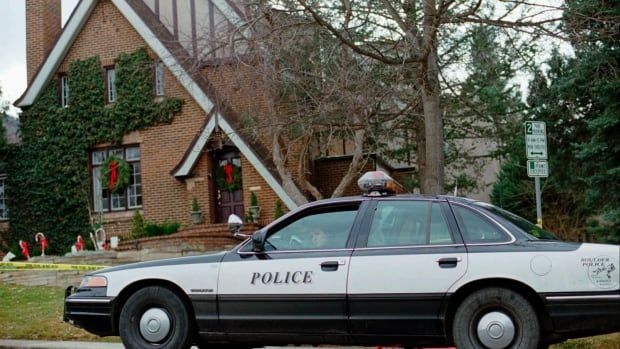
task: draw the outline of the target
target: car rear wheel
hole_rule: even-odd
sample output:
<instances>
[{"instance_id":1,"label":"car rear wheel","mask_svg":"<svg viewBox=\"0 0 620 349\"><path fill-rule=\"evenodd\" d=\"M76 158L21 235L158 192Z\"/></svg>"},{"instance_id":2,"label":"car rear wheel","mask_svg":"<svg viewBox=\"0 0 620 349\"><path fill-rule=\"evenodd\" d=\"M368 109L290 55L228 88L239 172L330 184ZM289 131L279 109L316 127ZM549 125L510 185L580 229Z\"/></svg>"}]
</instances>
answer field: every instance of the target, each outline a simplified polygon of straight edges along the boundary
<instances>
[{"instance_id":1,"label":"car rear wheel","mask_svg":"<svg viewBox=\"0 0 620 349\"><path fill-rule=\"evenodd\" d=\"M122 309L119 321L119 334L126 349L148 349L152 348L165 349L185 349L190 347L193 327L190 321L187 310L183 302L176 293L167 288L159 286L149 286L139 290L129 297Z\"/></svg>"},{"instance_id":2,"label":"car rear wheel","mask_svg":"<svg viewBox=\"0 0 620 349\"><path fill-rule=\"evenodd\" d=\"M540 329L537 314L529 302L519 294L509 289L503 288L487 288L475 292L468 296L459 306L454 316L452 332L455 344L458 348L525 349L537 349L540 335Z\"/></svg>"}]
</instances>

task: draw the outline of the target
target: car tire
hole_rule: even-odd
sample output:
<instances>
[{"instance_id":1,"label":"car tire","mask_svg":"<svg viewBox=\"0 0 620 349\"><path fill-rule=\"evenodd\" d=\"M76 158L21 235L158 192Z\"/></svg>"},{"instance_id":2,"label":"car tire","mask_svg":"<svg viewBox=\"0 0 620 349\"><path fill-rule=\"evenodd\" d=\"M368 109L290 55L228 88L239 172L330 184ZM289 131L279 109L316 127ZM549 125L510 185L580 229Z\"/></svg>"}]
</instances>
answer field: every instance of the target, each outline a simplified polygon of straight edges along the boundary
<instances>
[{"instance_id":1,"label":"car tire","mask_svg":"<svg viewBox=\"0 0 620 349\"><path fill-rule=\"evenodd\" d=\"M468 296L458 307L453 320L452 333L456 348L487 348L534 349L538 348L540 335L540 328L537 314L531 304L522 296L516 292L505 288L487 288L475 292Z\"/></svg>"},{"instance_id":2,"label":"car tire","mask_svg":"<svg viewBox=\"0 0 620 349\"><path fill-rule=\"evenodd\" d=\"M148 349L152 348L165 349L186 349L190 347L192 339L194 326L190 320L186 306L176 293L167 288L159 286L151 286L140 289L128 298L121 311L119 322L119 334L126 349Z\"/></svg>"}]
</instances>

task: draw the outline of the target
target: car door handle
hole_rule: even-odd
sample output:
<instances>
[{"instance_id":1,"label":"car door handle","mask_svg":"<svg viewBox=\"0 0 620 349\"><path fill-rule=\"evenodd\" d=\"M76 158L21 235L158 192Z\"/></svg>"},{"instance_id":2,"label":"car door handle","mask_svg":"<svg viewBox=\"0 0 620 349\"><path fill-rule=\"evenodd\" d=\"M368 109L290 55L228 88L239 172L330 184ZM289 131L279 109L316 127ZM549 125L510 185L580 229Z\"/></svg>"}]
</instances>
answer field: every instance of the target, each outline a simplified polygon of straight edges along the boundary
<instances>
[{"instance_id":1,"label":"car door handle","mask_svg":"<svg viewBox=\"0 0 620 349\"><path fill-rule=\"evenodd\" d=\"M338 269L339 265L343 265L345 264L344 261L325 261L327 262L323 262L320 264L323 271L335 271Z\"/></svg>"},{"instance_id":2,"label":"car door handle","mask_svg":"<svg viewBox=\"0 0 620 349\"><path fill-rule=\"evenodd\" d=\"M444 257L446 258L441 258L437 259L437 262L440 268L455 268L457 265L457 263L462 261L462 257Z\"/></svg>"}]
</instances>

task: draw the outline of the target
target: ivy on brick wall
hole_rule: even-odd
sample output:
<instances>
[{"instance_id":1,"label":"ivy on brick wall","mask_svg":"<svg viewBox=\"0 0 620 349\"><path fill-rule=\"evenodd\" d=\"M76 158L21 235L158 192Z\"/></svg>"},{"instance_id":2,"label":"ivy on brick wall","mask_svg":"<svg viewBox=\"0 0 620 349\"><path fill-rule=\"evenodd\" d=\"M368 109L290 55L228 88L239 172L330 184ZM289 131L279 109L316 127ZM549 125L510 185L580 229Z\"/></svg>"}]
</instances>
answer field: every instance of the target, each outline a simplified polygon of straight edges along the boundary
<instances>
[{"instance_id":1,"label":"ivy on brick wall","mask_svg":"<svg viewBox=\"0 0 620 349\"><path fill-rule=\"evenodd\" d=\"M153 96L153 63L145 49L141 48L129 54L121 54L116 61L116 81L117 101L112 105L105 105L103 71L99 57L73 61L70 65L68 76L70 94L67 107L60 107L58 81L51 81L32 106L21 114L21 145L12 147L8 170L7 191L11 215L9 231L5 239L15 254L17 242L21 239L34 246L34 237L37 232L43 232L49 239L49 253L60 254L69 251L78 234L86 237L90 233L92 220L90 212L92 183L88 168L89 152L95 144L108 142L119 145L124 134L162 123L170 123L174 113L181 111L182 101L176 98L166 98L156 101Z\"/></svg>"}]
</instances>

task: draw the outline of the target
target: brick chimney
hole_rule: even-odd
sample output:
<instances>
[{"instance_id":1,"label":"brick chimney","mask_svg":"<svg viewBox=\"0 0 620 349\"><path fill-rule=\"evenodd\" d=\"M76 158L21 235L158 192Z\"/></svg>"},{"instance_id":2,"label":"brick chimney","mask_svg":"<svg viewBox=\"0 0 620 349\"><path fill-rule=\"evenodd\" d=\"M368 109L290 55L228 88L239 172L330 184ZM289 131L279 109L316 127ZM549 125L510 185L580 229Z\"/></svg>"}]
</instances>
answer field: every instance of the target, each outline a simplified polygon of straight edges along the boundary
<instances>
[{"instance_id":1,"label":"brick chimney","mask_svg":"<svg viewBox=\"0 0 620 349\"><path fill-rule=\"evenodd\" d=\"M29 85L39 67L47 56L61 30L61 0L26 0L26 35L27 57L27 80Z\"/></svg>"}]
</instances>

